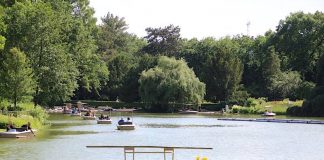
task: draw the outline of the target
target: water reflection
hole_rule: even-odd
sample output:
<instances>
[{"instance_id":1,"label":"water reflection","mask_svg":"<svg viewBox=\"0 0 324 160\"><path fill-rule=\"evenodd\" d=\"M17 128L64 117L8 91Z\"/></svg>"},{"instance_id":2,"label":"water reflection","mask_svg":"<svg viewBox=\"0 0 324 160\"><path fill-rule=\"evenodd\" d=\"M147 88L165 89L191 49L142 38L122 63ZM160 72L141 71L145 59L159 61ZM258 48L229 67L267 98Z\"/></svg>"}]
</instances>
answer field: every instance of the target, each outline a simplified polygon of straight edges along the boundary
<instances>
[{"instance_id":1,"label":"water reflection","mask_svg":"<svg viewBox=\"0 0 324 160\"><path fill-rule=\"evenodd\" d=\"M244 125L183 125L167 124L140 124L142 125L138 125L145 128L199 128L220 127L240 127Z\"/></svg>"},{"instance_id":2,"label":"water reflection","mask_svg":"<svg viewBox=\"0 0 324 160\"><path fill-rule=\"evenodd\" d=\"M116 123L120 117L116 116L112 116L113 124L105 125L99 125L94 121L86 121L81 119L81 117L72 117L67 115L57 114L50 117L51 127L38 131L36 137L28 139L0 139L0 159L11 160L23 160L27 159L40 160L69 160L80 159L84 160L103 159L123 160L123 150L93 149L89 149L84 146L91 145L149 145L211 147L215 149L211 151L176 151L176 160L194 160L196 156L205 156L212 160L242 160L246 159L253 160L294 160L298 159L307 160L322 160L324 153L322 149L324 145L320 139L324 139L324 125L296 124L267 123L249 122L218 121L216 116L179 115L173 114L143 114L134 116L134 121L136 126L136 130L124 132L116 129ZM144 160L159 159L164 159L161 156L151 157L151 155L136 155L136 159Z\"/></svg>"}]
</instances>

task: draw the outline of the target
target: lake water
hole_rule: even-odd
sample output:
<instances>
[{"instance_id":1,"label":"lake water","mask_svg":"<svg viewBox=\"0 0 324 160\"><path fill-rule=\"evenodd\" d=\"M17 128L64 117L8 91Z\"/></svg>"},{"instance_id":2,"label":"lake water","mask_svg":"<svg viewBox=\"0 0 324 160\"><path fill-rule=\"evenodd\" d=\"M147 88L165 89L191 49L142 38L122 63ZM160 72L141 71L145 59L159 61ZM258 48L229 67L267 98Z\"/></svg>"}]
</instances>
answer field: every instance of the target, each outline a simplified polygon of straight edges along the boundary
<instances>
[{"instance_id":1,"label":"lake water","mask_svg":"<svg viewBox=\"0 0 324 160\"><path fill-rule=\"evenodd\" d=\"M212 147L214 150L175 150L175 160L195 160L196 156L206 157L210 160L324 160L324 125L310 124L298 124L255 122L221 121L217 120L218 117L212 116L160 114L150 114L134 115L134 121L136 125L136 130L130 131L122 131L116 130L117 116L112 117L114 124L104 124L98 125L95 121L83 120L79 117L73 117L61 115L51 115L50 120L52 124L50 128L39 132L35 138L27 139L0 139L0 159L7 160L72 160L76 159L89 160L123 160L123 149L86 148L87 145L147 145L208 147ZM134 159L141 160L163 160L163 154L157 155L137 154ZM130 155L127 159L131 159Z\"/></svg>"}]
</instances>

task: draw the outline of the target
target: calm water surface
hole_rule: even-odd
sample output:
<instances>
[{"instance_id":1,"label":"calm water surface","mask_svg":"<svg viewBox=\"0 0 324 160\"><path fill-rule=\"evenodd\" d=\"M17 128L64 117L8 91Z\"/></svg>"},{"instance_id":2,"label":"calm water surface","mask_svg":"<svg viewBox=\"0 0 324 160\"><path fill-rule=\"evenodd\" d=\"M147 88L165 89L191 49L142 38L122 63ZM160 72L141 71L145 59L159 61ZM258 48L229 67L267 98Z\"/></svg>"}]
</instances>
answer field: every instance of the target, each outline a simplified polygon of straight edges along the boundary
<instances>
[{"instance_id":1,"label":"calm water surface","mask_svg":"<svg viewBox=\"0 0 324 160\"><path fill-rule=\"evenodd\" d=\"M89 121L83 120L79 117L72 117L65 115L51 115L50 121L53 125L49 128L39 132L35 138L27 139L0 139L0 159L7 160L23 160L27 159L36 160L72 160L76 159L89 160L123 160L123 149L102 149L86 148L87 145L152 145L177 146L212 147L214 150L175 150L175 160L195 160L195 156L205 156L212 160L324 160L324 125L253 122L220 121L214 116L171 115L156 114L158 115L146 114L133 116L136 124L136 130L130 131L120 131L116 130L116 123L119 117L113 117L113 124L103 124L99 125L94 121ZM134 159L143 160L162 160L164 155L142 155L138 154Z\"/></svg>"}]
</instances>

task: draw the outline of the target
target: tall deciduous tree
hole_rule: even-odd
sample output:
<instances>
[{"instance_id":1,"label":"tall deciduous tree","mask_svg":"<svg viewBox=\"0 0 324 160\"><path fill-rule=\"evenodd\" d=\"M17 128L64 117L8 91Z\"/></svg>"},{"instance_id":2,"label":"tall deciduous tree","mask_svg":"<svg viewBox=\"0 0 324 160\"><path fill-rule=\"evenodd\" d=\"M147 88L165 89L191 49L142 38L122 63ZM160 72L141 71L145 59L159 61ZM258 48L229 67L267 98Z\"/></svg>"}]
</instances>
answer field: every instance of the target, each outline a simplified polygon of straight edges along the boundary
<instances>
[{"instance_id":1,"label":"tall deciduous tree","mask_svg":"<svg viewBox=\"0 0 324 160\"><path fill-rule=\"evenodd\" d=\"M170 58L163 56L159 58L157 66L148 70L142 72L141 76L139 80L140 86L140 93L142 101L148 104L145 108L152 111L169 111L173 108L168 108L168 104L177 103L192 103L198 105L202 103L203 98L205 94L205 84L199 81L192 69L189 68L184 60L177 60L174 58Z\"/></svg>"},{"instance_id":2,"label":"tall deciduous tree","mask_svg":"<svg viewBox=\"0 0 324 160\"><path fill-rule=\"evenodd\" d=\"M69 55L67 44L63 42L66 38L64 32L66 14L58 11L55 11L50 4L42 2L35 3L16 3L15 5L8 9L6 20L7 24L7 32L6 36L7 37L6 49L16 46L25 52L31 64L33 70L33 74L37 83L34 99L35 104L52 105L57 102L68 100L77 86L77 79L78 71L74 62L70 53Z\"/></svg>"},{"instance_id":3,"label":"tall deciduous tree","mask_svg":"<svg viewBox=\"0 0 324 160\"><path fill-rule=\"evenodd\" d=\"M103 88L102 93L103 95L107 96L107 98L111 100L115 100L119 95L120 92L123 85L123 82L126 77L126 76L130 70L134 65L133 60L134 62L134 56L131 54L120 54L112 56L111 56L109 61L108 62L108 66L110 73L109 81L108 81L107 85Z\"/></svg>"},{"instance_id":4,"label":"tall deciduous tree","mask_svg":"<svg viewBox=\"0 0 324 160\"><path fill-rule=\"evenodd\" d=\"M64 33L68 35L65 43L69 44L69 53L72 54L72 58L75 63L78 73L77 78L78 88L75 92L75 96L73 98L77 99L92 98L100 96L99 91L106 83L108 79L109 74L108 69L101 56L96 52L97 48L96 42L97 34L98 30L96 24L96 20L94 17L94 10L89 5L89 0L72 0L71 3L71 7L68 8L68 13L67 17L71 19L65 19L66 23L68 26ZM70 14L72 11L72 17Z\"/></svg>"},{"instance_id":5,"label":"tall deciduous tree","mask_svg":"<svg viewBox=\"0 0 324 160\"><path fill-rule=\"evenodd\" d=\"M98 51L100 52L106 57L112 54L115 54L125 49L127 45L127 38L128 32L127 34L126 30L128 27L124 19L125 18L119 18L118 16L114 16L113 14L108 12L106 16L101 19L103 24L99 26L98 46Z\"/></svg>"},{"instance_id":6,"label":"tall deciduous tree","mask_svg":"<svg viewBox=\"0 0 324 160\"><path fill-rule=\"evenodd\" d=\"M307 14L300 12L293 13L284 20L281 20L277 28L277 32L273 38L272 42L275 46L276 50L281 54L282 59L287 57L288 63L286 70L292 70L299 71L304 79L306 80L315 82L316 68L316 63L321 55L324 53L324 13L318 11L313 14L309 13Z\"/></svg>"},{"instance_id":7,"label":"tall deciduous tree","mask_svg":"<svg viewBox=\"0 0 324 160\"><path fill-rule=\"evenodd\" d=\"M2 63L3 68L2 69L2 80L0 83L4 83L0 86L4 87L2 89L4 92L3 97L4 97L10 100L14 103L14 107L16 108L18 102L29 96L30 97L33 95L34 91L35 82L33 78L32 71L31 67L29 66L28 61L24 53L20 51L16 48L12 48L5 56L5 60Z\"/></svg>"},{"instance_id":8,"label":"tall deciduous tree","mask_svg":"<svg viewBox=\"0 0 324 160\"><path fill-rule=\"evenodd\" d=\"M139 88L140 84L139 83L139 79L142 72L142 71L151 69L152 68L157 65L157 61L158 57L146 54L142 55L134 58L133 65L126 76L124 77L123 81L122 86L119 93L119 97L122 101L129 102L138 102L140 101Z\"/></svg>"},{"instance_id":9,"label":"tall deciduous tree","mask_svg":"<svg viewBox=\"0 0 324 160\"><path fill-rule=\"evenodd\" d=\"M177 26L170 25L163 28L146 28L147 36L143 37L148 41L148 45L143 48L143 51L150 54L154 55L158 55L158 54L162 55L171 56L175 56L179 53L181 46L180 28Z\"/></svg>"},{"instance_id":10,"label":"tall deciduous tree","mask_svg":"<svg viewBox=\"0 0 324 160\"><path fill-rule=\"evenodd\" d=\"M211 101L228 100L232 95L239 87L243 71L243 66L241 62L238 57L239 45L228 37L217 40L211 38L207 38L200 41L194 40L190 40L189 42L192 48L188 48L183 50L186 59L188 59L190 67L192 67L197 75L206 85L206 98Z\"/></svg>"}]
</instances>

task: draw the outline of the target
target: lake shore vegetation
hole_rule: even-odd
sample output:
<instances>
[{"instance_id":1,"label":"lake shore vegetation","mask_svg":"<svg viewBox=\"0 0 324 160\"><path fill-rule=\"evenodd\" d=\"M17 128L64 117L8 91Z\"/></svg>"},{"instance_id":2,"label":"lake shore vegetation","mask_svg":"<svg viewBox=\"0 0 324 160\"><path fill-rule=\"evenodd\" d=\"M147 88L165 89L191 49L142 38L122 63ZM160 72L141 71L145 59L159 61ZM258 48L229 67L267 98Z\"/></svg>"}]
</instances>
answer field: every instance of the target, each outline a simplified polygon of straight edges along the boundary
<instances>
[{"instance_id":1,"label":"lake shore vegetation","mask_svg":"<svg viewBox=\"0 0 324 160\"><path fill-rule=\"evenodd\" d=\"M266 110L261 108L270 104L276 113L300 116L324 116L323 86L324 32L324 13L320 11L313 13L294 12L281 19L275 30L270 30L261 35L255 37L243 34L215 38L211 36L201 39L194 38L188 39L180 37L181 28L175 24L155 28L148 26L146 30L147 36L139 37L126 31L128 27L126 19L108 12L98 24L94 14L94 9L90 7L89 0L39 0L35 1L23 0L9 0L0 2L0 103L7 101L6 107L13 106L15 111L24 104L32 102L35 110L40 107L52 107L71 100L119 101L129 103L145 104L143 109L152 112L171 112L175 110L175 104L188 104L193 110L204 106L204 102L212 103L215 108L219 104L232 106L232 112L244 112L258 114ZM37 119L40 113L27 114ZM293 104L284 105L288 102Z\"/></svg>"}]
</instances>

